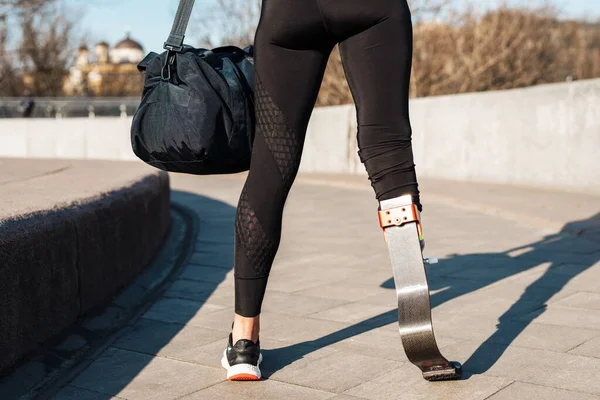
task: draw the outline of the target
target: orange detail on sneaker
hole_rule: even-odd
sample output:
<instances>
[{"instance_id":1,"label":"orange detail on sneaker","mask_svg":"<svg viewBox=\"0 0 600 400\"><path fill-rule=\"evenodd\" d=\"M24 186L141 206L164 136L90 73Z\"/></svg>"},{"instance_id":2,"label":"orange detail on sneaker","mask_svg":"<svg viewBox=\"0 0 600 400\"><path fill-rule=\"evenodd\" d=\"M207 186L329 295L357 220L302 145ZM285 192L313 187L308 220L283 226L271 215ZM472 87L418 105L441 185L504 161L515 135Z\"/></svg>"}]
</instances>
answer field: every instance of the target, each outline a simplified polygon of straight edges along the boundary
<instances>
[{"instance_id":1,"label":"orange detail on sneaker","mask_svg":"<svg viewBox=\"0 0 600 400\"><path fill-rule=\"evenodd\" d=\"M229 381L259 381L262 379L257 376L252 374L238 374L228 378Z\"/></svg>"}]
</instances>

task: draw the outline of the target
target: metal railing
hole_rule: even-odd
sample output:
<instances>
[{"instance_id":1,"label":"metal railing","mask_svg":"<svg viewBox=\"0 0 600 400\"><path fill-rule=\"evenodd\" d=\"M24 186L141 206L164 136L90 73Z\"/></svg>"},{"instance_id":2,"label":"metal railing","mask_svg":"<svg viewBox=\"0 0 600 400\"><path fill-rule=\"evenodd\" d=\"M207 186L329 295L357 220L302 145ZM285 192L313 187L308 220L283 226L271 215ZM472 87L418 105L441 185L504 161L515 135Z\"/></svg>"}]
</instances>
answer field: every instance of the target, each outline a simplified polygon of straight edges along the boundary
<instances>
[{"instance_id":1,"label":"metal railing","mask_svg":"<svg viewBox=\"0 0 600 400\"><path fill-rule=\"evenodd\" d=\"M30 118L73 118L77 117L81 118L110 117L125 117L133 115L140 102L139 97L115 98L83 97L63 97L59 98L33 98L34 106ZM24 102L31 99L23 97L0 97L0 118L23 118L25 110Z\"/></svg>"}]
</instances>

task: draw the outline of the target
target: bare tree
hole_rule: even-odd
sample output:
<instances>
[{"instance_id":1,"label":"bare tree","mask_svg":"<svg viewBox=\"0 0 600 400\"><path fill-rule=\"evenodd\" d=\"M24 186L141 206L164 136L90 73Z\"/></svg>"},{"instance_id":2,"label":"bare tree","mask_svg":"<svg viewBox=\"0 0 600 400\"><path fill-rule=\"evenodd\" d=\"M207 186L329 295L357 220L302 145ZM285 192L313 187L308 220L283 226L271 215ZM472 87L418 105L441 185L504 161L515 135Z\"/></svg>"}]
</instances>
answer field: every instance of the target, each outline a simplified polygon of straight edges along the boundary
<instances>
[{"instance_id":1,"label":"bare tree","mask_svg":"<svg viewBox=\"0 0 600 400\"><path fill-rule=\"evenodd\" d=\"M412 19L414 24L418 24L424 21L439 18L444 15L455 2L452 0L409 0L408 3L411 10Z\"/></svg>"},{"instance_id":2,"label":"bare tree","mask_svg":"<svg viewBox=\"0 0 600 400\"><path fill-rule=\"evenodd\" d=\"M517 8L511 7L499 0L494 4L486 3L487 11L479 12L474 8L482 4L471 0L470 7L462 7L457 0L409 0L414 27L413 64L411 84L411 96L416 97L476 91L504 89L575 79L591 78L600 76L600 23L586 23L579 21L563 21L558 19L559 12L542 1L530 2L528 7ZM202 35L204 44L211 46L228 43L243 46L252 42L260 12L260 0L218 0L215 8L208 10L196 25L204 32L221 32L217 36L206 33ZM344 74L339 52L336 47L330 57L317 105L330 105L351 103L352 99Z\"/></svg>"},{"instance_id":3,"label":"bare tree","mask_svg":"<svg viewBox=\"0 0 600 400\"><path fill-rule=\"evenodd\" d=\"M8 29L6 16L2 16L0 19L0 96L13 96L22 92L22 80L18 79L17 72L15 68L13 57L12 57L8 48Z\"/></svg>"},{"instance_id":4,"label":"bare tree","mask_svg":"<svg viewBox=\"0 0 600 400\"><path fill-rule=\"evenodd\" d=\"M317 106L325 106L352 103L353 99L347 82L342 63L339 48L336 46L329 60L317 102ZM440 17L443 13L448 11L448 7L452 4L451 0L409 0L409 5L414 23L418 25L421 21L434 19Z\"/></svg>"},{"instance_id":5,"label":"bare tree","mask_svg":"<svg viewBox=\"0 0 600 400\"><path fill-rule=\"evenodd\" d=\"M415 27L415 48L413 76L413 96L423 96L514 88L553 82L563 81L568 78L590 78L599 76L598 64L599 52L595 47L600 39L599 28L586 28L586 24L579 21L559 21L556 10L550 7L520 9L503 6L479 16L470 12L463 13L458 20L451 24L422 24Z\"/></svg>"},{"instance_id":6,"label":"bare tree","mask_svg":"<svg viewBox=\"0 0 600 400\"><path fill-rule=\"evenodd\" d=\"M240 46L245 46L253 42L254 37L260 14L261 0L217 0L216 5L212 8L203 12L203 16L198 19L194 25L199 28L203 46L213 47L218 45L229 44ZM325 74L317 105L330 105L350 103L352 99L345 77L338 47L332 52ZM451 0L409 0L414 20L418 22L427 19L436 18L445 11ZM218 36L213 35L209 32L219 32Z\"/></svg>"},{"instance_id":7,"label":"bare tree","mask_svg":"<svg viewBox=\"0 0 600 400\"><path fill-rule=\"evenodd\" d=\"M52 0L0 0L0 95L7 96L15 96L23 93L23 80L19 70L19 55L11 48L14 43L14 39L10 33L16 31L18 24L18 20L22 12L38 12L42 6L55 2Z\"/></svg>"},{"instance_id":8,"label":"bare tree","mask_svg":"<svg viewBox=\"0 0 600 400\"><path fill-rule=\"evenodd\" d=\"M34 10L38 10L43 7L49 4L54 2L56 0L0 0L0 17L26 9Z\"/></svg>"},{"instance_id":9,"label":"bare tree","mask_svg":"<svg viewBox=\"0 0 600 400\"><path fill-rule=\"evenodd\" d=\"M28 9L21 12L20 21L22 33L22 42L19 49L19 56L25 74L29 77L31 88L37 96L57 96L62 94L64 80L73 57L73 42L71 34L73 27L73 23L65 17L55 5L51 4L37 10Z\"/></svg>"},{"instance_id":10,"label":"bare tree","mask_svg":"<svg viewBox=\"0 0 600 400\"><path fill-rule=\"evenodd\" d=\"M197 32L192 32L197 34L201 39L202 45L212 47L225 44L243 47L253 43L254 37L260 14L262 0L217 0L215 6L207 10L204 10L202 17L199 18L194 25ZM216 36L214 32L220 32Z\"/></svg>"}]
</instances>

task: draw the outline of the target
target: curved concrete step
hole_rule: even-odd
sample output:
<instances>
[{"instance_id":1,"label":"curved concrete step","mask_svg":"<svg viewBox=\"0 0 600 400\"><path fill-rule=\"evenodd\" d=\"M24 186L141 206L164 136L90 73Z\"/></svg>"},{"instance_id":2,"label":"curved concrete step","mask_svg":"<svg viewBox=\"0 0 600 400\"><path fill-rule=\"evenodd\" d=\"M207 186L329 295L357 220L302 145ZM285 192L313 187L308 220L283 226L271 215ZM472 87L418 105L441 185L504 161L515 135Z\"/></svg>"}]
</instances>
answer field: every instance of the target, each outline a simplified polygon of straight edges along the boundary
<instances>
[{"instance_id":1,"label":"curved concrete step","mask_svg":"<svg viewBox=\"0 0 600 400\"><path fill-rule=\"evenodd\" d=\"M125 162L15 159L0 159L0 355L0 371L4 370L46 341L73 324L76 320L114 295L148 265L161 245L170 224L169 204L170 198L169 178L167 174L138 163Z\"/></svg>"}]
</instances>

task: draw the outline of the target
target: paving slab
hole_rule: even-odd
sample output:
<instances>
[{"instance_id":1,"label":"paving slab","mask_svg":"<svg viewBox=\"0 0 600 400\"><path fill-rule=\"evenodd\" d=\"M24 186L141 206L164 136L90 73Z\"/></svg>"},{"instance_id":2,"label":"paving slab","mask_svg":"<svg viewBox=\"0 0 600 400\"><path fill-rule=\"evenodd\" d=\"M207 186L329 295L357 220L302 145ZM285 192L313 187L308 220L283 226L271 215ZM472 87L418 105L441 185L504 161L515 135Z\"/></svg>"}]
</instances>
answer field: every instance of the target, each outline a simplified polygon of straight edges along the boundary
<instances>
[{"instance_id":1,"label":"paving slab","mask_svg":"<svg viewBox=\"0 0 600 400\"><path fill-rule=\"evenodd\" d=\"M555 303L558 306L577 308L593 310L600 311L600 293L578 292L566 298Z\"/></svg>"},{"instance_id":2,"label":"paving slab","mask_svg":"<svg viewBox=\"0 0 600 400\"><path fill-rule=\"evenodd\" d=\"M311 342L315 340L324 340L330 336L340 332L351 325L349 324L333 321L321 320L308 317L291 316L284 314L269 312L263 312L261 315L261 331L265 336L284 341L301 342Z\"/></svg>"},{"instance_id":3,"label":"paving slab","mask_svg":"<svg viewBox=\"0 0 600 400\"><path fill-rule=\"evenodd\" d=\"M572 349L569 353L572 354L583 355L581 356L600 358L600 334L598 336L584 343L579 346Z\"/></svg>"},{"instance_id":4,"label":"paving slab","mask_svg":"<svg viewBox=\"0 0 600 400\"><path fill-rule=\"evenodd\" d=\"M311 290L320 287L324 287L328 284L334 287L333 283L338 282L343 279L343 275L337 273L323 268L323 273L320 279L316 279L313 274L306 273L306 269L300 268L290 268L287 272L283 267L281 271L272 271L269 278L269 287L282 292L295 293L312 297L323 297L321 289ZM328 298L334 298L338 300L347 300L347 298L341 297L325 296ZM313 296L315 292L317 295Z\"/></svg>"},{"instance_id":5,"label":"paving slab","mask_svg":"<svg viewBox=\"0 0 600 400\"><path fill-rule=\"evenodd\" d=\"M148 400L152 399L161 400L175 399L220 382L223 378L221 370L179 361L113 348L109 348L106 352L99 357L95 362L73 381L72 385L76 387L133 400Z\"/></svg>"},{"instance_id":6,"label":"paving slab","mask_svg":"<svg viewBox=\"0 0 600 400\"><path fill-rule=\"evenodd\" d=\"M401 339L396 328L392 329L380 329L368 330L363 333L351 336L332 344L331 348L338 350L389 360L408 362L405 352L401 345ZM448 338L444 336L436 335L437 342L441 349L449 345L457 343L457 339Z\"/></svg>"},{"instance_id":7,"label":"paving slab","mask_svg":"<svg viewBox=\"0 0 600 400\"><path fill-rule=\"evenodd\" d=\"M567 326L595 330L600 330L600 310L592 310L577 308L561 307L553 305L550 305L546 308L531 313L517 318L521 320L532 320L538 323L543 324Z\"/></svg>"},{"instance_id":8,"label":"paving slab","mask_svg":"<svg viewBox=\"0 0 600 400\"><path fill-rule=\"evenodd\" d=\"M160 321L194 325L197 324L201 326L203 317L209 314L217 312L226 308L225 306L210 304L206 304L201 301L196 301L185 299L163 297L156 302L144 315L145 318L158 320Z\"/></svg>"},{"instance_id":9,"label":"paving slab","mask_svg":"<svg viewBox=\"0 0 600 400\"><path fill-rule=\"evenodd\" d=\"M67 386L58 393L54 398L54 400L114 400L125 399L122 397L112 396L96 392L75 387L71 386Z\"/></svg>"},{"instance_id":10,"label":"paving slab","mask_svg":"<svg viewBox=\"0 0 600 400\"><path fill-rule=\"evenodd\" d=\"M116 347L172 359L206 366L221 370L221 360L227 341L229 333L222 331L214 331L189 325L180 328L178 332L173 335L171 341L165 344L164 339L172 328L156 326L155 324L144 324L145 326L134 333L125 336L114 345ZM278 349L292 349L286 353L287 361L293 357L302 357L315 351L317 347L309 345L297 346L290 342L284 342L261 335L261 345L265 355L272 351L277 352ZM274 368L278 363L274 362L273 358L268 357L262 370L267 371L269 367ZM279 360L286 357L277 356ZM151 338L145 338L146 334ZM158 336L154 330L158 331ZM162 324L156 321L152 322Z\"/></svg>"},{"instance_id":11,"label":"paving slab","mask_svg":"<svg viewBox=\"0 0 600 400\"><path fill-rule=\"evenodd\" d=\"M563 400L598 400L600 397L592 395L565 390L519 382L514 382L514 383L505 388L488 398L490 400L512 400L516 399L523 400L538 400L542 399Z\"/></svg>"},{"instance_id":12,"label":"paving slab","mask_svg":"<svg viewBox=\"0 0 600 400\"><path fill-rule=\"evenodd\" d=\"M231 270L233 267L233 260L232 247L230 243L226 245L214 245L216 244L207 245L203 251L198 251L193 254L190 261L192 265L208 266L212 267L221 268L225 270Z\"/></svg>"},{"instance_id":13,"label":"paving slab","mask_svg":"<svg viewBox=\"0 0 600 400\"><path fill-rule=\"evenodd\" d=\"M298 360L291 363L284 368L277 371L266 370L266 375L273 379L308 387L337 393L341 393L351 388L375 378L399 366L401 363L392 360L388 360L356 354L336 351L325 348L310 353Z\"/></svg>"},{"instance_id":14,"label":"paving slab","mask_svg":"<svg viewBox=\"0 0 600 400\"><path fill-rule=\"evenodd\" d=\"M571 277L567 283L562 287L566 290L575 291L591 292L600 293L600 285L596 285L600 277L600 262L596 262L580 266L581 272L577 274L575 272L578 268L573 268L573 266L563 266L556 269L556 270L549 273L550 277L555 281L553 282L549 279L545 280L544 284L551 287L556 281L561 282L561 277L559 276L568 271Z\"/></svg>"},{"instance_id":15,"label":"paving slab","mask_svg":"<svg viewBox=\"0 0 600 400\"><path fill-rule=\"evenodd\" d=\"M188 396L183 397L182 400L201 400L210 399L231 400L250 399L273 400L279 400L283 399L296 400L315 399L313 400L331 399L333 395L331 393L271 380L254 383L225 382L200 391Z\"/></svg>"},{"instance_id":16,"label":"paving slab","mask_svg":"<svg viewBox=\"0 0 600 400\"><path fill-rule=\"evenodd\" d=\"M441 384L432 384L421 377L418 369L412 365L407 363L378 377L349 390L345 394L353 395L359 397L376 400L381 399L403 399L412 400L445 399L478 400L486 398L512 383L511 379L484 376L484 375L473 376L469 379L459 382L445 382Z\"/></svg>"},{"instance_id":17,"label":"paving slab","mask_svg":"<svg viewBox=\"0 0 600 400\"><path fill-rule=\"evenodd\" d=\"M338 282L317 285L306 289L294 291L298 294L315 297L334 298L332 299L343 300L350 302L356 302L379 293L386 293L387 289L376 286L349 281L336 281Z\"/></svg>"},{"instance_id":18,"label":"paving slab","mask_svg":"<svg viewBox=\"0 0 600 400\"><path fill-rule=\"evenodd\" d=\"M156 355L172 359L206 365L209 359L203 349L208 344L219 340L221 351L228 335L225 331L214 330L197 327L146 319L142 319L112 345L114 347L151 355ZM209 366L220 367L219 363L209 362Z\"/></svg>"},{"instance_id":19,"label":"paving slab","mask_svg":"<svg viewBox=\"0 0 600 400\"><path fill-rule=\"evenodd\" d=\"M310 315L314 316L321 311L328 310L346 303L346 301L338 299L317 297L304 296L296 293L288 293L275 290L269 290L265 296L262 308L263 312L273 312L295 316L305 316Z\"/></svg>"},{"instance_id":20,"label":"paving slab","mask_svg":"<svg viewBox=\"0 0 600 400\"><path fill-rule=\"evenodd\" d=\"M463 279L462 283L454 284L458 290L466 290L470 292L470 297L482 296L504 300L510 300L516 303L526 301L542 303L553 303L573 294L578 291L571 288L566 288L570 275L555 276L553 273L562 267L549 263L536 264L525 270L514 274L498 281L483 286L479 283L475 283L467 279ZM553 285L546 285L545 282L551 282Z\"/></svg>"},{"instance_id":21,"label":"paving slab","mask_svg":"<svg viewBox=\"0 0 600 400\"><path fill-rule=\"evenodd\" d=\"M600 367L600 359L567 354L545 350L532 349L514 346L507 346L478 341L465 340L455 345L447 346L446 351L459 359L464 360L464 366L466 371L477 374L476 376L488 376L501 377L506 379L596 395L600 395L600 382L597 378Z\"/></svg>"},{"instance_id":22,"label":"paving slab","mask_svg":"<svg viewBox=\"0 0 600 400\"><path fill-rule=\"evenodd\" d=\"M181 279L184 279L217 284L220 284L224 282L231 282L233 275L233 270L225 270L221 268L191 264L184 268L180 276Z\"/></svg>"},{"instance_id":23,"label":"paving slab","mask_svg":"<svg viewBox=\"0 0 600 400\"><path fill-rule=\"evenodd\" d=\"M441 257L441 263L427 267L431 286L434 326L440 347L447 357L464 363L465 379L459 382L424 382L418 369L406 361L398 332L395 294L387 252L376 218L376 204L368 181L342 175L328 176L301 175L285 207L282 242L272 270L261 321L264 382L228 383L219 364L233 317L233 220L245 174L217 177L196 177L172 174L173 200L196 213L201 227L187 264L171 285L112 345L64 390L85 390L126 399L150 398L219 399L261 398L268 399L417 399L456 398L464 399L545 398L585 400L600 397L597 374L600 369L600 316L596 317L600 264L595 237L588 234L596 225L600 197L511 187L424 181L426 255ZM571 214L563 212L575 201L577 209ZM545 201L538 214L532 203Z\"/></svg>"},{"instance_id":24,"label":"paving slab","mask_svg":"<svg viewBox=\"0 0 600 400\"><path fill-rule=\"evenodd\" d=\"M436 336L440 335L453 339L487 340L492 343L517 346L535 349L548 350L558 352L568 352L600 334L600 331L566 326L531 323L524 323L516 321L505 322L500 326L489 320L469 320L469 323L460 323L461 329L452 329L451 319L439 321L436 325Z\"/></svg>"},{"instance_id":25,"label":"paving slab","mask_svg":"<svg viewBox=\"0 0 600 400\"><path fill-rule=\"evenodd\" d=\"M0 393L2 393L13 398L17 398L30 389L35 386L38 382L44 378L46 367L43 362L33 361L19 367L13 373L10 380L4 379L0 382Z\"/></svg>"},{"instance_id":26,"label":"paving slab","mask_svg":"<svg viewBox=\"0 0 600 400\"><path fill-rule=\"evenodd\" d=\"M165 297L172 297L181 299L185 299L203 301L212 295L223 292L233 293L233 284L232 280L224 281L220 284L209 282L199 282L194 280L182 279L177 279L165 293Z\"/></svg>"},{"instance_id":27,"label":"paving slab","mask_svg":"<svg viewBox=\"0 0 600 400\"><path fill-rule=\"evenodd\" d=\"M313 318L348 323L357 323L378 316L391 310L390 306L365 303L359 301L328 309L328 310L309 315Z\"/></svg>"}]
</instances>

